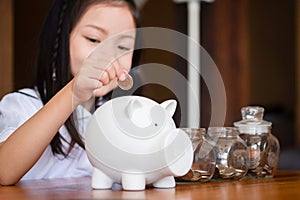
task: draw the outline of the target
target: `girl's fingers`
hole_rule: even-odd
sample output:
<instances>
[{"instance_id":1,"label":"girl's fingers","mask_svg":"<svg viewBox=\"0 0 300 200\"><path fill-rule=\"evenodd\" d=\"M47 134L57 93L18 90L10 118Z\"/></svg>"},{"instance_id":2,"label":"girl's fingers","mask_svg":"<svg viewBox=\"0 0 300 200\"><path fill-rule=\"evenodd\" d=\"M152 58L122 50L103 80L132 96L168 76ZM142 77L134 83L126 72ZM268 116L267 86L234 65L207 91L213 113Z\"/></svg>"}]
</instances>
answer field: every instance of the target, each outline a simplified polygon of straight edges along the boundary
<instances>
[{"instance_id":1,"label":"girl's fingers","mask_svg":"<svg viewBox=\"0 0 300 200\"><path fill-rule=\"evenodd\" d=\"M107 71L102 71L100 76L99 81L100 81L104 84L102 85L106 85L110 82L110 78L109 75Z\"/></svg>"},{"instance_id":2,"label":"girl's fingers","mask_svg":"<svg viewBox=\"0 0 300 200\"><path fill-rule=\"evenodd\" d=\"M94 90L94 96L99 97L99 96L103 96L110 92L112 90L117 87L118 83L117 85L117 79L112 80L109 84L105 85L104 85Z\"/></svg>"},{"instance_id":3,"label":"girl's fingers","mask_svg":"<svg viewBox=\"0 0 300 200\"><path fill-rule=\"evenodd\" d=\"M117 72L116 74L116 68L113 63L106 69L106 71L108 74L110 80L113 80L116 76Z\"/></svg>"},{"instance_id":4,"label":"girl's fingers","mask_svg":"<svg viewBox=\"0 0 300 200\"><path fill-rule=\"evenodd\" d=\"M114 67L115 71L115 77L119 78L117 79L123 81L126 77L126 73L129 73L123 68L125 67L121 66L118 59L117 58L115 62L113 62L112 66Z\"/></svg>"},{"instance_id":5,"label":"girl's fingers","mask_svg":"<svg viewBox=\"0 0 300 200\"><path fill-rule=\"evenodd\" d=\"M107 69L106 67L105 72L102 73L100 79L103 83L105 85L112 80L116 78L122 81L123 80L125 79L126 75L127 72L120 66L119 62L116 61L112 63L111 64Z\"/></svg>"}]
</instances>

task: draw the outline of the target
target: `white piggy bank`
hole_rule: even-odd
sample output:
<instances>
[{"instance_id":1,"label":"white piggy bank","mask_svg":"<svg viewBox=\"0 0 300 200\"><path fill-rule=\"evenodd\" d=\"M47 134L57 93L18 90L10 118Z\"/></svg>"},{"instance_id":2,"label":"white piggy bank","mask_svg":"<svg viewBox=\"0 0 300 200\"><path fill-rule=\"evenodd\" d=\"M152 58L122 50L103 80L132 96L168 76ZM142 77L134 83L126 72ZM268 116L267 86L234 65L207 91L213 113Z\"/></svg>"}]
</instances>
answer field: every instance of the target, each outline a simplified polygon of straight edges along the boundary
<instances>
[{"instance_id":1,"label":"white piggy bank","mask_svg":"<svg viewBox=\"0 0 300 200\"><path fill-rule=\"evenodd\" d=\"M175 183L174 176L182 176L186 174L191 167L193 158L193 151L191 142L188 136L182 131L176 128L175 124L172 118L177 104L175 100L168 100L160 104L147 98L138 96L126 96L116 98L107 102L97 109L87 127L85 145L87 154L90 161L94 168L92 179L92 188L97 189L111 189L114 183L121 183L124 190L143 190L147 184L151 184L155 187L164 188L170 188L175 187Z\"/></svg>"}]
</instances>

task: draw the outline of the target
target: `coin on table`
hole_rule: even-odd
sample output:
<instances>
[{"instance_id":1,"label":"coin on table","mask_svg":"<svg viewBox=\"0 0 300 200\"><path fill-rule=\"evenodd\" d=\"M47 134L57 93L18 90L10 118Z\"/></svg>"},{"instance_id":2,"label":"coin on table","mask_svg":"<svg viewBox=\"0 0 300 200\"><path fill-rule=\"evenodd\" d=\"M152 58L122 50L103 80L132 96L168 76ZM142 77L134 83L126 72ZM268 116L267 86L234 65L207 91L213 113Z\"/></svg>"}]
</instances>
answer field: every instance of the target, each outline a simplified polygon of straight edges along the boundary
<instances>
[{"instance_id":1,"label":"coin on table","mask_svg":"<svg viewBox=\"0 0 300 200\"><path fill-rule=\"evenodd\" d=\"M132 88L133 84L133 79L129 74L125 73L125 79L121 81L122 80L118 80L118 85L121 89L126 90L128 90Z\"/></svg>"}]
</instances>

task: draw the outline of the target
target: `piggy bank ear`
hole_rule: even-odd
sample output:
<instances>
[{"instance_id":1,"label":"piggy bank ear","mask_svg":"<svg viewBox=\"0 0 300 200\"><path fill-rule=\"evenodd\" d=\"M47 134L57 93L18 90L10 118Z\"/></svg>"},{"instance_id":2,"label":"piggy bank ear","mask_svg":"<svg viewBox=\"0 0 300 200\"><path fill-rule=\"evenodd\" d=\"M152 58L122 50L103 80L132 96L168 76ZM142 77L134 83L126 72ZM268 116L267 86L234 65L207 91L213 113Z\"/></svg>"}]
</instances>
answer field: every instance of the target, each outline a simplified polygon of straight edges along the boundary
<instances>
[{"instance_id":1,"label":"piggy bank ear","mask_svg":"<svg viewBox=\"0 0 300 200\"><path fill-rule=\"evenodd\" d=\"M127 108L127 113L129 118L132 119L132 117L134 113L137 109L142 107L142 104L137 100L133 99L129 101Z\"/></svg>"},{"instance_id":2,"label":"piggy bank ear","mask_svg":"<svg viewBox=\"0 0 300 200\"><path fill-rule=\"evenodd\" d=\"M176 110L177 104L178 103L174 100L169 100L162 102L160 105L167 110L167 112L170 114L171 118L174 114Z\"/></svg>"}]
</instances>

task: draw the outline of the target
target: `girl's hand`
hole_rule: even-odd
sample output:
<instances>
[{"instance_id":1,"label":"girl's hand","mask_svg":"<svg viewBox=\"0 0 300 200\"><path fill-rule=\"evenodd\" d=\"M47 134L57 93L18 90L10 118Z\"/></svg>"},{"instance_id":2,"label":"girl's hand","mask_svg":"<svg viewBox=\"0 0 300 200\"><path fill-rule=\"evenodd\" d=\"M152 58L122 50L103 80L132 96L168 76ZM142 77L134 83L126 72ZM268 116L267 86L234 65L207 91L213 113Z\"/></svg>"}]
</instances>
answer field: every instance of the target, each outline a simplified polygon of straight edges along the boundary
<instances>
[{"instance_id":1,"label":"girl's hand","mask_svg":"<svg viewBox=\"0 0 300 200\"><path fill-rule=\"evenodd\" d=\"M112 90L117 87L117 80L123 80L125 71L120 65L117 59L107 53L101 45L96 48L84 62L79 71L72 81L73 81L73 105L76 106L80 104L89 100L94 97L102 96L108 93Z\"/></svg>"}]
</instances>

